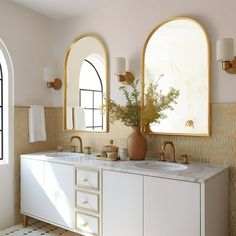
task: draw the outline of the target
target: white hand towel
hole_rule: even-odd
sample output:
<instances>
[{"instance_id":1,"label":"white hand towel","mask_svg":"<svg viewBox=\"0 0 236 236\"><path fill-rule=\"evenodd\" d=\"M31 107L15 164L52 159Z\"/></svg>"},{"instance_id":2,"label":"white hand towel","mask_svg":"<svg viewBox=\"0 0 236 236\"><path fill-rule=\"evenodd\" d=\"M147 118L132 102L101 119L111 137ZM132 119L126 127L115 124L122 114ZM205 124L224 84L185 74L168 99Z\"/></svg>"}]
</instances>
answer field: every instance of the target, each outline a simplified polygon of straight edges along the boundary
<instances>
[{"instance_id":1,"label":"white hand towel","mask_svg":"<svg viewBox=\"0 0 236 236\"><path fill-rule=\"evenodd\" d=\"M84 108L80 107L75 107L74 110L74 126L75 130L84 130L86 129L85 122L85 113Z\"/></svg>"},{"instance_id":2,"label":"white hand towel","mask_svg":"<svg viewBox=\"0 0 236 236\"><path fill-rule=\"evenodd\" d=\"M33 105L34 106L30 106L29 113L29 142L31 143L39 141L46 141L46 137L45 120L44 108L43 106Z\"/></svg>"},{"instance_id":3,"label":"white hand towel","mask_svg":"<svg viewBox=\"0 0 236 236\"><path fill-rule=\"evenodd\" d=\"M73 108L69 106L67 106L66 109L66 129L73 129L73 115L74 111L73 113Z\"/></svg>"}]
</instances>

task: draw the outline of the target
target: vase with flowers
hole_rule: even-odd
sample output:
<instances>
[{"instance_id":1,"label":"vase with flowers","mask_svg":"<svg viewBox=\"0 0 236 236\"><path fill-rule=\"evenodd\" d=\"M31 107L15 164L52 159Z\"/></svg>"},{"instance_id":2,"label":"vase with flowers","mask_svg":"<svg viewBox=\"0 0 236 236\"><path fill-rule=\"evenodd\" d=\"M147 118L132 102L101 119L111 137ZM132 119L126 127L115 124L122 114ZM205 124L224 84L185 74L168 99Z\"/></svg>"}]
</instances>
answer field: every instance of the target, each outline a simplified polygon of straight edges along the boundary
<instances>
[{"instance_id":1,"label":"vase with flowers","mask_svg":"<svg viewBox=\"0 0 236 236\"><path fill-rule=\"evenodd\" d=\"M129 135L127 144L130 160L144 160L147 150L147 142L146 138L141 131L141 127L148 127L152 123L157 122L167 116L162 112L166 109L173 109L172 105L174 104L176 99L179 95L179 91L172 88L170 90L166 95L164 95L157 91L158 83L151 83L148 88L144 96L144 100L142 104L138 87L138 80L134 80L130 87L122 86L119 88L123 93L126 100L126 104L124 105L117 104L114 100L110 99L108 103L109 114L111 122L119 120L127 126L132 126L132 133Z\"/></svg>"}]
</instances>

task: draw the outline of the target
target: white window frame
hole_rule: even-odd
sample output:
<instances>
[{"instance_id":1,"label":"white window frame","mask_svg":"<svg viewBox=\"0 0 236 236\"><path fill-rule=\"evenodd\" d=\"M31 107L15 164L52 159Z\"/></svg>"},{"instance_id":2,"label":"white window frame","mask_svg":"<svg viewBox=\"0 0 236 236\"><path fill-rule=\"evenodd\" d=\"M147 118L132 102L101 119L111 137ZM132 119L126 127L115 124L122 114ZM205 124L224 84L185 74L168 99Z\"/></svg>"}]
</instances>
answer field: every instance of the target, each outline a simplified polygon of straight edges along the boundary
<instances>
[{"instance_id":1,"label":"white window frame","mask_svg":"<svg viewBox=\"0 0 236 236\"><path fill-rule=\"evenodd\" d=\"M11 164L13 163L14 147L14 117L13 119L14 110L13 81L14 76L12 60L11 59L8 50L2 40L0 38L0 57L3 75L3 105L2 103L3 109L3 115L2 113L3 121L3 128L2 126L3 132L3 158L4 159L0 160L0 165ZM4 60L1 60L3 56Z\"/></svg>"}]
</instances>

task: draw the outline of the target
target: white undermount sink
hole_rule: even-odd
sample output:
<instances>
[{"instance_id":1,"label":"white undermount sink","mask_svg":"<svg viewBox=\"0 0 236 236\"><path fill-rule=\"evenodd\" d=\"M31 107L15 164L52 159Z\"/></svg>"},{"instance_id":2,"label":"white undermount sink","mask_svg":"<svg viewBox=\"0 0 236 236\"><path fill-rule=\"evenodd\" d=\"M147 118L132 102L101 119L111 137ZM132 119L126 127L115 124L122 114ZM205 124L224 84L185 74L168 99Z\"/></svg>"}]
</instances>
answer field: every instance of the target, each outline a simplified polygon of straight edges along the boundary
<instances>
[{"instance_id":1,"label":"white undermount sink","mask_svg":"<svg viewBox=\"0 0 236 236\"><path fill-rule=\"evenodd\" d=\"M155 161L157 162L144 162L135 164L136 167L147 169L154 170L173 171L179 171L187 169L188 167L185 165L177 163L161 162Z\"/></svg>"},{"instance_id":2,"label":"white undermount sink","mask_svg":"<svg viewBox=\"0 0 236 236\"><path fill-rule=\"evenodd\" d=\"M46 157L59 158L68 158L81 157L85 154L81 153L77 153L69 152L55 152L53 153L49 153L45 155Z\"/></svg>"},{"instance_id":3,"label":"white undermount sink","mask_svg":"<svg viewBox=\"0 0 236 236\"><path fill-rule=\"evenodd\" d=\"M84 156L84 154L82 153L66 152L55 152L51 153L48 153L44 155L48 158L55 158L59 160L76 160Z\"/></svg>"},{"instance_id":4,"label":"white undermount sink","mask_svg":"<svg viewBox=\"0 0 236 236\"><path fill-rule=\"evenodd\" d=\"M70 157L74 156L72 157L78 157L82 155L80 154L84 155L82 153L70 152L54 152L46 154L47 157L66 157L70 156Z\"/></svg>"}]
</instances>

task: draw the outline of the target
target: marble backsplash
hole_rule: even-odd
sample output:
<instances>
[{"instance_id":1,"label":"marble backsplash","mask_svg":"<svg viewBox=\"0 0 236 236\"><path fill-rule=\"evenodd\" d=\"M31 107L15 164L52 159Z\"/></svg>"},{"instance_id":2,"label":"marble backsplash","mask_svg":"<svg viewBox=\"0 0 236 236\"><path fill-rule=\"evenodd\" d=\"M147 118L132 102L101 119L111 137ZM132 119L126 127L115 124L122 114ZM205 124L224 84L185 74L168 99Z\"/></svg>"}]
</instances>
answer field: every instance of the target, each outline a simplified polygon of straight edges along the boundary
<instances>
[{"instance_id":1,"label":"marble backsplash","mask_svg":"<svg viewBox=\"0 0 236 236\"><path fill-rule=\"evenodd\" d=\"M161 146L162 142L166 140L170 140L174 142L176 149L176 156L178 160L181 154L187 154L191 155L191 161L219 164L227 164L231 166L230 175L230 235L232 236L236 235L236 103L229 103L225 104L212 104L212 132L210 137L194 137L172 136L147 135L148 145L149 149L147 155L149 157L157 157ZM110 133L96 133L74 132L64 132L62 126L63 120L61 108L49 108L45 109L46 126L47 134L47 142L38 142L33 144L29 144L28 137L28 109L24 108L15 108L15 188L16 198L15 205L17 210L16 215L16 220L18 220L20 216L20 160L19 156L23 153L29 153L54 149L56 149L57 145L61 145L68 149L70 145L69 140L72 135L80 135L83 141L83 146L91 146L94 151L100 151L101 147L108 144L110 139L113 139L116 146L122 147L126 146L127 137L131 130L118 122L110 125Z\"/></svg>"}]
</instances>

